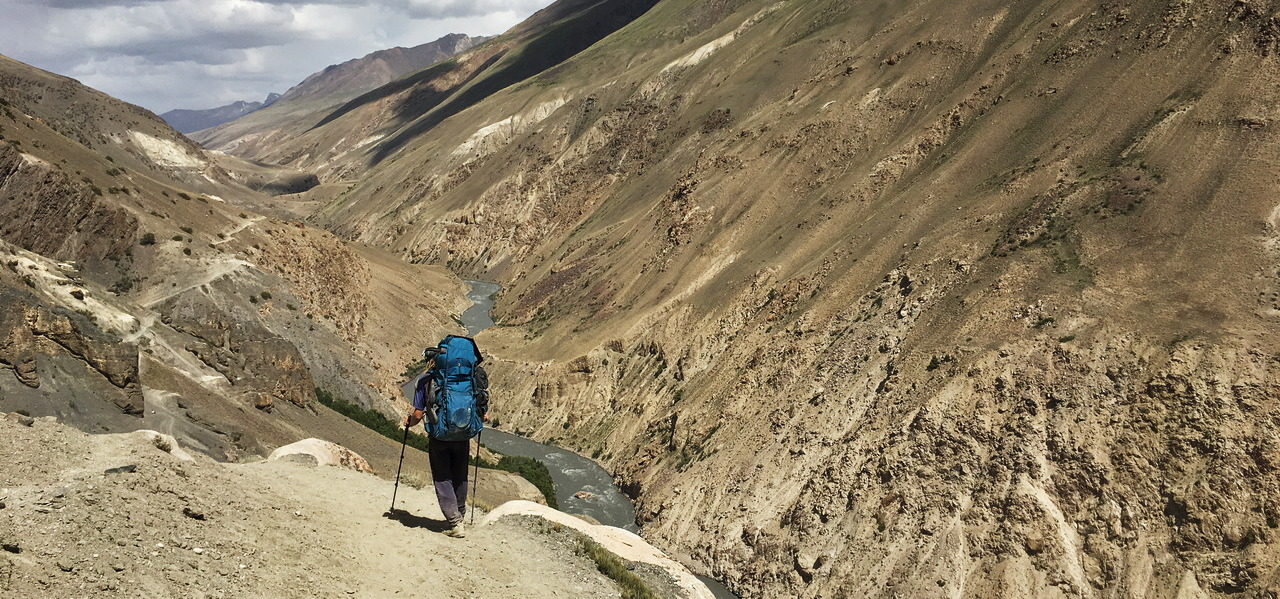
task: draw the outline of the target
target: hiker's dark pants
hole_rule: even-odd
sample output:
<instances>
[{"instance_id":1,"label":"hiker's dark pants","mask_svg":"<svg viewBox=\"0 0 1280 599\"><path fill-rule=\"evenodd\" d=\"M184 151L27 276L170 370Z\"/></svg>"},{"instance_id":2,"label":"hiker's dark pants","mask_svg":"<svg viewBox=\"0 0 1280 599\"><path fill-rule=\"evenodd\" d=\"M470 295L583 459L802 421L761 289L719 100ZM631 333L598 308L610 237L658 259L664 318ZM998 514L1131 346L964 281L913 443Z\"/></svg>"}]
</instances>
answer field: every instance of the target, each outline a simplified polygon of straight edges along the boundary
<instances>
[{"instance_id":1,"label":"hiker's dark pants","mask_svg":"<svg viewBox=\"0 0 1280 599\"><path fill-rule=\"evenodd\" d=\"M461 522L466 511L466 501L468 490L468 462L470 447L470 441L444 441L431 438L429 442L429 458L436 495L441 511L450 524L457 524Z\"/></svg>"}]
</instances>

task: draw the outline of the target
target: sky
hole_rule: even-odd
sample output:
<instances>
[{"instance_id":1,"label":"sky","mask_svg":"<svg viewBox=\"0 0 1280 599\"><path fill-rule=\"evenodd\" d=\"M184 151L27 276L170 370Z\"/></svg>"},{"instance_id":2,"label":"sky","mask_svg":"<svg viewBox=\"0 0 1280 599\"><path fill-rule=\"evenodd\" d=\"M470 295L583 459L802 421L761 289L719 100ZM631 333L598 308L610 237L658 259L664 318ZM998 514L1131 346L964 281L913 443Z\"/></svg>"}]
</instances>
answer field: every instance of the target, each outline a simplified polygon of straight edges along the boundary
<instances>
[{"instance_id":1,"label":"sky","mask_svg":"<svg viewBox=\"0 0 1280 599\"><path fill-rule=\"evenodd\" d=\"M382 49L426 43L450 33L493 35L505 31L552 0L0 0L0 54L73 78L113 96L161 113L176 108L203 109L241 100L261 100L270 92L281 93L316 70Z\"/></svg>"}]
</instances>

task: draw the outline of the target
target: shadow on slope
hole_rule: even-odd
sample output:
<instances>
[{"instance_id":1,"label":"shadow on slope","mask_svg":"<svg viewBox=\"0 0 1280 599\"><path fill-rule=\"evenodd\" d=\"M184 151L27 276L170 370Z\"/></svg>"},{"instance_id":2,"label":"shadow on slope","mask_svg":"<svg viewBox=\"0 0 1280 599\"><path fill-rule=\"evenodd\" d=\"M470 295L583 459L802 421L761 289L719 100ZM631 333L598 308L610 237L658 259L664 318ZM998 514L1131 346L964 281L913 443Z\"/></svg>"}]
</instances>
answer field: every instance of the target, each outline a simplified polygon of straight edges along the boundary
<instances>
[{"instance_id":1,"label":"shadow on slope","mask_svg":"<svg viewBox=\"0 0 1280 599\"><path fill-rule=\"evenodd\" d=\"M533 77L558 65L628 24L649 10L658 0L604 0L549 27L522 47L508 53L511 57L493 72L477 78L473 84L454 95L437 108L423 116L388 140L380 144L373 160L376 164L410 141L452 116L510 86ZM399 116L407 120L416 116L412 103L405 103L406 110Z\"/></svg>"},{"instance_id":2,"label":"shadow on slope","mask_svg":"<svg viewBox=\"0 0 1280 599\"><path fill-rule=\"evenodd\" d=\"M347 103L320 121L317 128L359 107L412 88L409 98L396 109L396 119L402 123L412 123L378 146L372 163L380 162L410 141L452 116L480 102L503 89L536 76L560 64L643 15L656 4L658 0L601 0L579 10L558 12L567 14L564 18L551 20L523 45L498 51L471 74L445 90L432 90L424 84L449 74L462 66L456 59L444 62L371 91Z\"/></svg>"}]
</instances>

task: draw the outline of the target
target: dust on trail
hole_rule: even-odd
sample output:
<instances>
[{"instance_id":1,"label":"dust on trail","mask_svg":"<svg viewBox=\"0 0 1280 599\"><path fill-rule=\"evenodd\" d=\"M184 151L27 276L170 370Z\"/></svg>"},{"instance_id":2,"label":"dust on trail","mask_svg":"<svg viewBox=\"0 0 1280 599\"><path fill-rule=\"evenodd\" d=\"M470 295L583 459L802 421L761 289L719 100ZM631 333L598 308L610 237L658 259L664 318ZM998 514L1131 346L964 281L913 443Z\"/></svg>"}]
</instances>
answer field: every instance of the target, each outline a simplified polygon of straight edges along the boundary
<instances>
[{"instance_id":1,"label":"dust on trail","mask_svg":"<svg viewBox=\"0 0 1280 599\"><path fill-rule=\"evenodd\" d=\"M619 597L618 589L582 557L513 519L473 528L466 539L452 539L436 531L444 524L430 491L401 487L397 505L408 513L397 520L386 518L392 484L371 475L335 468L286 463L220 464L199 455L193 462L179 458L181 450L144 433L90 436L60 424L42 420L29 427L0 418L0 533L0 588L5 596L154 597L254 596L259 597L384 597L429 595L447 597Z\"/></svg>"}]
</instances>

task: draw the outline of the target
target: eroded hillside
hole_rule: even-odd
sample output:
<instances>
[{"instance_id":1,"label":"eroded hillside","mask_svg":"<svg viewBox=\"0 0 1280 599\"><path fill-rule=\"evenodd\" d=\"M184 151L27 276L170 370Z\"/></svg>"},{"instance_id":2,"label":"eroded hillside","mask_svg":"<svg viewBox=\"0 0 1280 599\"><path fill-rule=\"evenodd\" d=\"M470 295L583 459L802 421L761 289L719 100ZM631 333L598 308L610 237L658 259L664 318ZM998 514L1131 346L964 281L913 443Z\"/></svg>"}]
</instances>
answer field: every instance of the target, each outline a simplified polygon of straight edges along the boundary
<instances>
[{"instance_id":1,"label":"eroded hillside","mask_svg":"<svg viewBox=\"0 0 1280 599\"><path fill-rule=\"evenodd\" d=\"M442 268L410 266L381 251L350 244L326 232L259 213L247 206L271 206L273 198L239 184L242 174L224 166L150 113L58 76L0 57L0 294L5 298L0 327L0 364L13 374L0 377L0 405L36 415L55 415L90 432L132 430L145 425L172 434L201 451L226 460L265 451L303 437L320 412L312 404L316 386L387 414L400 412L399 376L424 343L458 327L450 315L461 311L460 283Z\"/></svg>"},{"instance_id":2,"label":"eroded hillside","mask_svg":"<svg viewBox=\"0 0 1280 599\"><path fill-rule=\"evenodd\" d=\"M453 111L421 110L412 121L379 118L379 91L300 139L342 152L356 123L368 144L342 168L364 177L312 218L340 235L504 283L499 327L480 339L497 350L504 424L600 458L636 495L646 533L752 596L1186 596L1275 593L1280 586L1274 538L1280 525L1279 406L1280 210L1275 198L1275 7L1263 2L776 2L667 0L571 58Z\"/></svg>"}]
</instances>

